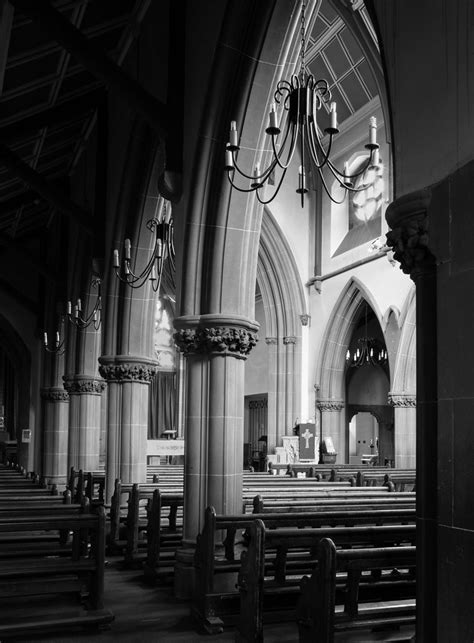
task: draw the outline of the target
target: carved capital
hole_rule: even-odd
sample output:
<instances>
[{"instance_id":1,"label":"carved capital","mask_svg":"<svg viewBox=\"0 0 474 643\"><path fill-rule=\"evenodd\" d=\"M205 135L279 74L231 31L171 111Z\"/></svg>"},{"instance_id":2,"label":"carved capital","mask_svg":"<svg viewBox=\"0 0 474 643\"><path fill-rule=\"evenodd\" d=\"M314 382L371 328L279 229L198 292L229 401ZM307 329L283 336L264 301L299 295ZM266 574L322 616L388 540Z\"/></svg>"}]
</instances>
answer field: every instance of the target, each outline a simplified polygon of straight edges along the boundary
<instances>
[{"instance_id":1,"label":"carved capital","mask_svg":"<svg viewBox=\"0 0 474 643\"><path fill-rule=\"evenodd\" d=\"M427 271L433 270L435 265L435 258L429 247L429 223L427 212L431 196L431 192L427 190L422 190L408 195L404 196L390 204L386 213L387 222L392 229L387 234L387 244L393 251L394 259L399 262L403 272L410 275L413 280L419 275Z\"/></svg>"},{"instance_id":2,"label":"carved capital","mask_svg":"<svg viewBox=\"0 0 474 643\"><path fill-rule=\"evenodd\" d=\"M341 411L344 407L344 403L342 400L330 399L320 399L316 401L316 407L322 411L331 411L329 412Z\"/></svg>"},{"instance_id":3,"label":"carved capital","mask_svg":"<svg viewBox=\"0 0 474 643\"><path fill-rule=\"evenodd\" d=\"M42 388L40 392L41 398L46 401L51 402L69 402L69 394L65 389L57 387L51 387L49 388Z\"/></svg>"},{"instance_id":4,"label":"carved capital","mask_svg":"<svg viewBox=\"0 0 474 643\"><path fill-rule=\"evenodd\" d=\"M138 358L134 358L131 356L118 356L114 357L99 357L99 374L108 382L136 382L149 384L153 378L157 370L157 366L156 362Z\"/></svg>"},{"instance_id":5,"label":"carved capital","mask_svg":"<svg viewBox=\"0 0 474 643\"><path fill-rule=\"evenodd\" d=\"M276 337L266 337L265 340L266 344L269 345L277 345L278 343L278 338Z\"/></svg>"},{"instance_id":6,"label":"carved capital","mask_svg":"<svg viewBox=\"0 0 474 643\"><path fill-rule=\"evenodd\" d=\"M283 338L283 344L285 345L294 344L292 345L296 344L297 338L293 336L286 336L284 337Z\"/></svg>"},{"instance_id":7,"label":"carved capital","mask_svg":"<svg viewBox=\"0 0 474 643\"><path fill-rule=\"evenodd\" d=\"M72 376L63 376L64 387L70 395L77 394L82 394L101 395L105 388L106 384L105 380L78 375L74 375Z\"/></svg>"},{"instance_id":8,"label":"carved capital","mask_svg":"<svg viewBox=\"0 0 474 643\"><path fill-rule=\"evenodd\" d=\"M388 404L394 407L416 408L416 396L412 394L402 393L400 394L389 392L388 397Z\"/></svg>"},{"instance_id":9,"label":"carved capital","mask_svg":"<svg viewBox=\"0 0 474 643\"><path fill-rule=\"evenodd\" d=\"M300 317L300 319L302 326L307 326L310 324L311 316L308 314L301 314Z\"/></svg>"},{"instance_id":10,"label":"carved capital","mask_svg":"<svg viewBox=\"0 0 474 643\"><path fill-rule=\"evenodd\" d=\"M193 354L211 354L230 355L244 360L258 341L258 334L247 329L227 326L186 328L175 331L174 338L176 344L180 351L186 355Z\"/></svg>"}]
</instances>

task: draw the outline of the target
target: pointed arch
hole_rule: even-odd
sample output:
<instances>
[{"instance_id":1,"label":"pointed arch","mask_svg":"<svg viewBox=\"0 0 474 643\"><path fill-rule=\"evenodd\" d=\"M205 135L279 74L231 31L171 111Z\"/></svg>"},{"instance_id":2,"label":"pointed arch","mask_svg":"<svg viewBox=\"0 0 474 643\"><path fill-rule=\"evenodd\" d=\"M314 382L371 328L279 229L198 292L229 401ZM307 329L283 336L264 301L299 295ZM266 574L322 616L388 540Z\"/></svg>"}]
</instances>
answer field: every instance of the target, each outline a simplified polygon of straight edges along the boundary
<instances>
[{"instance_id":1,"label":"pointed arch","mask_svg":"<svg viewBox=\"0 0 474 643\"><path fill-rule=\"evenodd\" d=\"M401 329L401 335L395 362L395 364L392 387L392 391L398 394L402 394L415 395L416 391L416 290L415 285L413 285L406 299L400 319Z\"/></svg>"},{"instance_id":2,"label":"pointed arch","mask_svg":"<svg viewBox=\"0 0 474 643\"><path fill-rule=\"evenodd\" d=\"M325 399L343 400L345 396L345 357L358 316L358 312L366 301L374 312L380 325L382 320L382 315L373 297L360 280L352 276L338 299L327 324L316 369L316 381L320 388L320 398Z\"/></svg>"}]
</instances>

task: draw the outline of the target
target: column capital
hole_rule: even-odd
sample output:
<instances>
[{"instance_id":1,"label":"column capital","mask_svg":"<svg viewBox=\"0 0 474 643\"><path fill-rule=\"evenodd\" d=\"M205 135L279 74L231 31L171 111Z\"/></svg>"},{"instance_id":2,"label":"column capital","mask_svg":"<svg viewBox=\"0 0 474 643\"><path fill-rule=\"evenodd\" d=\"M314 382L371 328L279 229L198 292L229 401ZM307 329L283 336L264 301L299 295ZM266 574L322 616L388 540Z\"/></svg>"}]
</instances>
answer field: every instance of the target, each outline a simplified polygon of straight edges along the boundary
<instances>
[{"instance_id":1,"label":"column capital","mask_svg":"<svg viewBox=\"0 0 474 643\"><path fill-rule=\"evenodd\" d=\"M219 315L184 316L174 320L175 329L174 340L180 351L186 355L197 354L216 354L224 356L231 356L244 360L258 341L258 324L243 317Z\"/></svg>"},{"instance_id":2,"label":"column capital","mask_svg":"<svg viewBox=\"0 0 474 643\"><path fill-rule=\"evenodd\" d=\"M292 344L292 345L296 344L297 340L298 339L294 336L287 336L283 337L283 344L286 345Z\"/></svg>"},{"instance_id":3,"label":"column capital","mask_svg":"<svg viewBox=\"0 0 474 643\"><path fill-rule=\"evenodd\" d=\"M63 388L57 387L47 387L40 389L40 394L42 399L46 401L53 402L69 402L69 396L68 391Z\"/></svg>"},{"instance_id":4,"label":"column capital","mask_svg":"<svg viewBox=\"0 0 474 643\"><path fill-rule=\"evenodd\" d=\"M388 405L395 407L409 407L413 408L416 407L416 396L417 395L403 392L401 393L388 392Z\"/></svg>"},{"instance_id":5,"label":"column capital","mask_svg":"<svg viewBox=\"0 0 474 643\"><path fill-rule=\"evenodd\" d=\"M73 374L64 376L63 375L64 387L70 395L75 394L82 394L101 395L105 388L106 384L104 380L84 375Z\"/></svg>"},{"instance_id":6,"label":"column capital","mask_svg":"<svg viewBox=\"0 0 474 643\"><path fill-rule=\"evenodd\" d=\"M269 345L277 345L278 343L278 338L276 337L266 337L265 340L266 344Z\"/></svg>"},{"instance_id":7,"label":"column capital","mask_svg":"<svg viewBox=\"0 0 474 643\"><path fill-rule=\"evenodd\" d=\"M302 326L309 326L311 319L311 315L305 313L300 315L300 319Z\"/></svg>"},{"instance_id":8,"label":"column capital","mask_svg":"<svg viewBox=\"0 0 474 643\"><path fill-rule=\"evenodd\" d=\"M322 411L328 411L332 412L337 411L341 411L344 407L344 401L335 399L317 399L316 402L316 407Z\"/></svg>"},{"instance_id":9,"label":"column capital","mask_svg":"<svg viewBox=\"0 0 474 643\"><path fill-rule=\"evenodd\" d=\"M149 384L157 370L157 365L156 361L142 357L122 355L116 356L103 356L99 357L99 374L108 382L115 382L119 383L128 382L137 382Z\"/></svg>"},{"instance_id":10,"label":"column capital","mask_svg":"<svg viewBox=\"0 0 474 643\"><path fill-rule=\"evenodd\" d=\"M435 263L435 257L429 246L429 221L427 213L431 198L431 190L423 189L403 196L391 203L388 207L386 213L386 219L391 229L387 234L387 245L394 251L394 259L399 262L403 272L410 275L413 280L422 273L433 270Z\"/></svg>"}]
</instances>

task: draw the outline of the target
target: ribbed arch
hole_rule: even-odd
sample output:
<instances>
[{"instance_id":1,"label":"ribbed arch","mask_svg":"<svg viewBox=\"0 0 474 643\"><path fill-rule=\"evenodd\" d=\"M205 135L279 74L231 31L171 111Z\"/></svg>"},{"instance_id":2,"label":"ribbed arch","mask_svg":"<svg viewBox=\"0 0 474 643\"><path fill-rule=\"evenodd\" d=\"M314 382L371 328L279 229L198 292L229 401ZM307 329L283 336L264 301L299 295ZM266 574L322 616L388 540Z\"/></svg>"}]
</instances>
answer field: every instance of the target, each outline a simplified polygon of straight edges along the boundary
<instances>
[{"instance_id":1,"label":"ribbed arch","mask_svg":"<svg viewBox=\"0 0 474 643\"><path fill-rule=\"evenodd\" d=\"M414 395L416 392L416 290L414 284L406 299L401 316L402 327L400 340L396 358L393 378L392 389L393 393L404 393Z\"/></svg>"},{"instance_id":2,"label":"ribbed arch","mask_svg":"<svg viewBox=\"0 0 474 643\"><path fill-rule=\"evenodd\" d=\"M374 299L362 283L357 278L352 277L340 295L327 324L316 369L316 382L320 387L320 397L324 399L333 399L342 400L345 396L345 357L355 325L357 321L361 307L367 302L374 312L380 324L382 317Z\"/></svg>"}]
</instances>

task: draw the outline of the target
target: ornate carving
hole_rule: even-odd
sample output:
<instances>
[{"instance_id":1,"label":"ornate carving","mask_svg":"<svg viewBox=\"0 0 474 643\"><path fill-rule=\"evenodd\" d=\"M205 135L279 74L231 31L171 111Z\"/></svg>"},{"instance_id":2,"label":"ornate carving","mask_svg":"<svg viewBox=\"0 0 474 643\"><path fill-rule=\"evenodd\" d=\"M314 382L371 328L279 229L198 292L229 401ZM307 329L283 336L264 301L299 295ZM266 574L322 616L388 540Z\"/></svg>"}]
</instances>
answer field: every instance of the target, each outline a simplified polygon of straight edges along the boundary
<instances>
[{"instance_id":1,"label":"ornate carving","mask_svg":"<svg viewBox=\"0 0 474 643\"><path fill-rule=\"evenodd\" d=\"M174 334L174 339L179 350L185 354L202 353L215 353L234 356L238 358L245 359L248 354L258 341L258 333L241 328L223 326L211 327L191 329L187 328L177 330Z\"/></svg>"},{"instance_id":2,"label":"ornate carving","mask_svg":"<svg viewBox=\"0 0 474 643\"><path fill-rule=\"evenodd\" d=\"M301 314L300 317L301 322L302 326L308 326L310 322L311 318L312 317L308 314Z\"/></svg>"},{"instance_id":3,"label":"ornate carving","mask_svg":"<svg viewBox=\"0 0 474 643\"><path fill-rule=\"evenodd\" d=\"M412 394L403 393L399 394L389 392L388 397L388 404L394 407L408 407L412 408L416 407L416 396Z\"/></svg>"},{"instance_id":4,"label":"ornate carving","mask_svg":"<svg viewBox=\"0 0 474 643\"><path fill-rule=\"evenodd\" d=\"M133 362L129 363L123 362L118 363L113 363L101 364L99 367L99 372L102 377L109 382L123 382L130 381L148 383L151 381L157 370L156 365L148 363Z\"/></svg>"},{"instance_id":5,"label":"ornate carving","mask_svg":"<svg viewBox=\"0 0 474 643\"><path fill-rule=\"evenodd\" d=\"M266 337L265 340L266 344L269 345L277 345L278 343L278 338L276 337Z\"/></svg>"},{"instance_id":6,"label":"ornate carving","mask_svg":"<svg viewBox=\"0 0 474 643\"><path fill-rule=\"evenodd\" d=\"M63 389L55 387L45 388L41 389L40 393L43 400L53 402L65 402L69 401L69 395L67 391Z\"/></svg>"},{"instance_id":7,"label":"ornate carving","mask_svg":"<svg viewBox=\"0 0 474 643\"><path fill-rule=\"evenodd\" d=\"M344 403L342 400L330 399L320 399L316 401L316 406L322 411L341 411L344 407Z\"/></svg>"},{"instance_id":8,"label":"ornate carving","mask_svg":"<svg viewBox=\"0 0 474 643\"><path fill-rule=\"evenodd\" d=\"M75 376L70 377L66 376L63 376L64 386L70 395L75 394L86 394L101 395L106 385L105 381L94 378Z\"/></svg>"},{"instance_id":9,"label":"ornate carving","mask_svg":"<svg viewBox=\"0 0 474 643\"><path fill-rule=\"evenodd\" d=\"M293 336L287 336L283 337L283 344L285 345L292 344L296 344L297 338Z\"/></svg>"},{"instance_id":10,"label":"ornate carving","mask_svg":"<svg viewBox=\"0 0 474 643\"><path fill-rule=\"evenodd\" d=\"M387 233L387 244L393 251L394 259L400 263L403 272L410 275L412 279L424 271L432 269L435 265L435 258L429 247L429 231L427 211L431 194L427 191L423 190L402 197L391 204L387 210L386 218L392 230Z\"/></svg>"}]
</instances>

